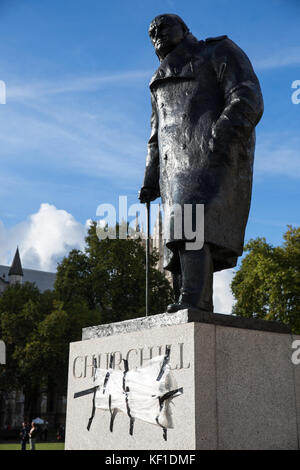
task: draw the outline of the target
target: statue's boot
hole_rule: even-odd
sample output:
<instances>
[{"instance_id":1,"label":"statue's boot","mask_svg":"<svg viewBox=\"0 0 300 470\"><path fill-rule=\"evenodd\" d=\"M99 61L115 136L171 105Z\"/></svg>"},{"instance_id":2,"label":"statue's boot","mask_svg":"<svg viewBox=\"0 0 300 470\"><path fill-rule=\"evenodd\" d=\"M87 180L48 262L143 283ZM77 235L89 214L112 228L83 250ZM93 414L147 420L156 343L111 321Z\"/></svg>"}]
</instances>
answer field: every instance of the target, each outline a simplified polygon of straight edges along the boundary
<instances>
[{"instance_id":1,"label":"statue's boot","mask_svg":"<svg viewBox=\"0 0 300 470\"><path fill-rule=\"evenodd\" d=\"M178 302L180 297L182 284L182 277L181 272L179 273L174 273L173 271L172 275L173 285L173 289L175 301L176 304Z\"/></svg>"},{"instance_id":2,"label":"statue's boot","mask_svg":"<svg viewBox=\"0 0 300 470\"><path fill-rule=\"evenodd\" d=\"M172 312L176 312L178 309L178 304L180 297L181 293L182 281L182 277L181 273L177 272L172 272L173 289L173 293L175 302L171 304L169 304L167 308L167 312L171 313Z\"/></svg>"},{"instance_id":3,"label":"statue's boot","mask_svg":"<svg viewBox=\"0 0 300 470\"><path fill-rule=\"evenodd\" d=\"M178 301L168 306L167 312L171 313L188 308L202 310L213 312L213 303L212 299L213 289L213 262L209 246L208 244L205 244L201 250L185 250L183 245L179 249L182 277L182 282L181 293Z\"/></svg>"}]
</instances>

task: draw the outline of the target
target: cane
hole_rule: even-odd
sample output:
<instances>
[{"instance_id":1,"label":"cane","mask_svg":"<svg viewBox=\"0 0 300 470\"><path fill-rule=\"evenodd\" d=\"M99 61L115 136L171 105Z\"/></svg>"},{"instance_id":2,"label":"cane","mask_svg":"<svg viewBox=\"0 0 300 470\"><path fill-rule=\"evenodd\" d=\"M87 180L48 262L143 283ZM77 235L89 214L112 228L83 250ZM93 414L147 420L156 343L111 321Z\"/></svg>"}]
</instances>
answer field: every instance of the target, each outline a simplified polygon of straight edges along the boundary
<instances>
[{"instance_id":1,"label":"cane","mask_svg":"<svg viewBox=\"0 0 300 470\"><path fill-rule=\"evenodd\" d=\"M146 202L147 222L147 230L146 251L146 316L148 316L149 312L149 266L150 246L150 201L149 201L147 202Z\"/></svg>"}]
</instances>

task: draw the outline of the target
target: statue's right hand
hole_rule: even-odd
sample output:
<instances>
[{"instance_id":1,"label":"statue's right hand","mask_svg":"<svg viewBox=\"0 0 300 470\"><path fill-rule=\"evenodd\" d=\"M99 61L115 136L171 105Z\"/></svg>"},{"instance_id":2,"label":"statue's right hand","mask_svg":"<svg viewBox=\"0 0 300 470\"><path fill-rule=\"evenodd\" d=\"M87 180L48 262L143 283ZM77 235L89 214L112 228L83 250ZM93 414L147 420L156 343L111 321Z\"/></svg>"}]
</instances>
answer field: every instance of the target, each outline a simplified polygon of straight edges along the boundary
<instances>
[{"instance_id":1,"label":"statue's right hand","mask_svg":"<svg viewBox=\"0 0 300 470\"><path fill-rule=\"evenodd\" d=\"M156 188L142 187L138 194L138 197L141 203L145 203L150 202L157 198L158 197Z\"/></svg>"}]
</instances>

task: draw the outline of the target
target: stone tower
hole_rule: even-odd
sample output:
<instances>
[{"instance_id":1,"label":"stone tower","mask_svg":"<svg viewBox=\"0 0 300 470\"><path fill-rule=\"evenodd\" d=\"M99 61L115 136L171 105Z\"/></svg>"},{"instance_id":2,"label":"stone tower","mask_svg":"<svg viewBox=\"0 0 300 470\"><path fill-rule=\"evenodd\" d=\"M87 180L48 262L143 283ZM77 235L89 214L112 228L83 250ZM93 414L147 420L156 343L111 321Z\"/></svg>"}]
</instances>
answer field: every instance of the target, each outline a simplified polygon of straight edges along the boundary
<instances>
[{"instance_id":1,"label":"stone tower","mask_svg":"<svg viewBox=\"0 0 300 470\"><path fill-rule=\"evenodd\" d=\"M12 285L18 284L22 284L23 276L23 272L19 253L18 246L11 266L8 274L9 284Z\"/></svg>"}]
</instances>

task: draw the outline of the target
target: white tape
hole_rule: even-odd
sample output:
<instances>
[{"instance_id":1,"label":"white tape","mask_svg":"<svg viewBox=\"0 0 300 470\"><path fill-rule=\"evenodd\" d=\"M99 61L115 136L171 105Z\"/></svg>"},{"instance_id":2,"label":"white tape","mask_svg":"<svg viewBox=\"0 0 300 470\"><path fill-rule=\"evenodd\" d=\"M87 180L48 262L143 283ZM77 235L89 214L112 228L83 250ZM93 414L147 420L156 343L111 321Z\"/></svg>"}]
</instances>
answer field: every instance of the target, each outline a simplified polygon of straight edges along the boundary
<instances>
[{"instance_id":1,"label":"white tape","mask_svg":"<svg viewBox=\"0 0 300 470\"><path fill-rule=\"evenodd\" d=\"M165 356L157 356L151 360L143 367L130 370L126 373L125 378L127 392L124 394L123 383L124 373L118 370L97 368L96 371L94 384L99 387L96 393L95 406L101 410L110 411L109 401L111 404L111 409L128 414L128 410L126 402L126 395L132 418L139 419L164 428L172 428L174 427L170 405L172 398L181 394L182 390L178 391L177 384L168 364L165 365L164 371L159 381L157 380L163 364ZM176 392L170 397L162 401L165 394L174 391ZM107 375L109 371L109 377L104 387L105 378Z\"/></svg>"}]
</instances>

